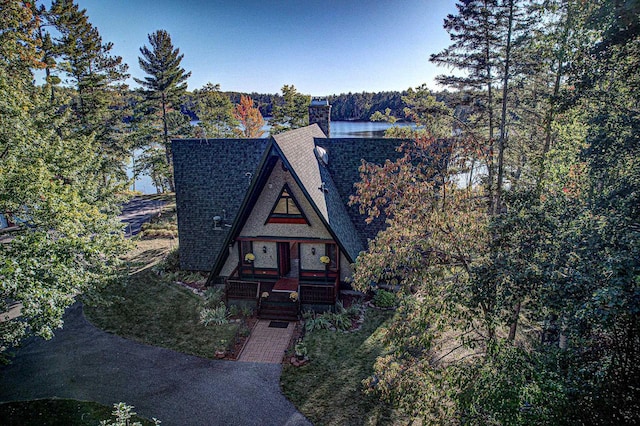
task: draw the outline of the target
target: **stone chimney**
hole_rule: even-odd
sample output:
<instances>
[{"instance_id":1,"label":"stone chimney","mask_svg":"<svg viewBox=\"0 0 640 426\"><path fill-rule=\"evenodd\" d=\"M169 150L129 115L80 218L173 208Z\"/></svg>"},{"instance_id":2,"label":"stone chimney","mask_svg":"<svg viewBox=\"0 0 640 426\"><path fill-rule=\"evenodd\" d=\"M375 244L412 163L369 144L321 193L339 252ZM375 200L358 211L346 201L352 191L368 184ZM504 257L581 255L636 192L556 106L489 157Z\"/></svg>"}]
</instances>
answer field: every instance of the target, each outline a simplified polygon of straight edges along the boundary
<instances>
[{"instance_id":1,"label":"stone chimney","mask_svg":"<svg viewBox=\"0 0 640 426\"><path fill-rule=\"evenodd\" d=\"M309 124L311 125L315 123L318 124L321 129L327 137L330 137L330 122L331 106L327 99L314 98L311 102L309 108Z\"/></svg>"}]
</instances>

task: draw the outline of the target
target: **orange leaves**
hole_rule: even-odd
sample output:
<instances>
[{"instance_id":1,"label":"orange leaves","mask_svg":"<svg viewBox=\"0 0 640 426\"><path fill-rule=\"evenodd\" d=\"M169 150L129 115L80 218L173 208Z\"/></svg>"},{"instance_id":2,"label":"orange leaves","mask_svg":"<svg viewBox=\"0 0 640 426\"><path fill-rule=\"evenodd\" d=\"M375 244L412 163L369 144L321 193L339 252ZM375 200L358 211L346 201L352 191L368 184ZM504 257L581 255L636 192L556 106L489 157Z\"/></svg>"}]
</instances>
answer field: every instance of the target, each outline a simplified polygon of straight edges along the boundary
<instances>
[{"instance_id":1,"label":"orange leaves","mask_svg":"<svg viewBox=\"0 0 640 426\"><path fill-rule=\"evenodd\" d=\"M242 126L242 133L247 138L260 138L264 132L261 128L264 124L264 120L258 108L254 106L253 99L242 94L240 102L235 108L234 113L235 117L239 120Z\"/></svg>"}]
</instances>

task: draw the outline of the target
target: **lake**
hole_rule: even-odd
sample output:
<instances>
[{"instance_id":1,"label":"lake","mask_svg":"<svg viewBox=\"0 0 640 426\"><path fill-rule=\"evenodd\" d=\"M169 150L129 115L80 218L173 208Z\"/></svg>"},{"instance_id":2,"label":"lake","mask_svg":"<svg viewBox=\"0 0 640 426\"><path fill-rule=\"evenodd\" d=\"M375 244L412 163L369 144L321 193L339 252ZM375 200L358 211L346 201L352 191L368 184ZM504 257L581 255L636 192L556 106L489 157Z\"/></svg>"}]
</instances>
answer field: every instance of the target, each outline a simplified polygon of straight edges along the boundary
<instances>
[{"instance_id":1,"label":"lake","mask_svg":"<svg viewBox=\"0 0 640 426\"><path fill-rule=\"evenodd\" d=\"M386 129L391 126L389 123L379 122L341 121L331 121L331 137L336 138L365 138L382 137ZM152 194L156 193L156 189L148 175L142 175L137 178L133 187L135 190L140 191L145 194ZM412 126L412 123L396 123L400 126ZM131 170L128 170L128 175L132 177ZM268 130L268 126L265 126L265 130ZM267 132L264 137L268 137Z\"/></svg>"}]
</instances>

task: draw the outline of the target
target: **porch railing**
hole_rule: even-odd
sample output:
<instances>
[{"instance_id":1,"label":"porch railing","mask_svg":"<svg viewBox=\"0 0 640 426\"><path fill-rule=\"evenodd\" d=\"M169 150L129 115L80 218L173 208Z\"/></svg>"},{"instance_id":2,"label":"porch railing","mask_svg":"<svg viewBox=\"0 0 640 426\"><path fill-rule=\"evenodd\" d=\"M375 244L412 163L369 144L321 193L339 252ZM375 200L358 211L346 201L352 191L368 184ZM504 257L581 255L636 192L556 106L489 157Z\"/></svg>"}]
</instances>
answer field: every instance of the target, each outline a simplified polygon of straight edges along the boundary
<instances>
[{"instance_id":1,"label":"porch railing","mask_svg":"<svg viewBox=\"0 0 640 426\"><path fill-rule=\"evenodd\" d=\"M315 284L305 283L300 283L299 286L300 303L305 304L334 304L336 301L336 287L332 285Z\"/></svg>"},{"instance_id":2,"label":"porch railing","mask_svg":"<svg viewBox=\"0 0 640 426\"><path fill-rule=\"evenodd\" d=\"M226 279L225 293L227 299L231 298L236 299L246 299L257 300L260 296L260 283L255 281L250 281L234 280Z\"/></svg>"}]
</instances>

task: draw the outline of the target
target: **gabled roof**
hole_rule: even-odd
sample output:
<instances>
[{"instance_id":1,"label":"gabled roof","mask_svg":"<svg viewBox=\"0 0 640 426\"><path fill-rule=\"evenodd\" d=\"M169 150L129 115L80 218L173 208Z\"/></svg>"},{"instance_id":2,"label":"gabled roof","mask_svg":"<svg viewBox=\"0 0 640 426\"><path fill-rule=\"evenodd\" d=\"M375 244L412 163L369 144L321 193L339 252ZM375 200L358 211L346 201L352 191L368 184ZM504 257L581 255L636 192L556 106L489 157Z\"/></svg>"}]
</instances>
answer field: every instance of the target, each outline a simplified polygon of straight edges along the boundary
<instances>
[{"instance_id":1,"label":"gabled roof","mask_svg":"<svg viewBox=\"0 0 640 426\"><path fill-rule=\"evenodd\" d=\"M326 140L325 135L317 124L312 125L273 136L275 143L282 153L283 159L290 168L294 177L338 244L346 255L349 261L353 262L361 251L365 248L348 214L339 194L327 169L317 158L315 152L315 139Z\"/></svg>"},{"instance_id":2,"label":"gabled roof","mask_svg":"<svg viewBox=\"0 0 640 426\"><path fill-rule=\"evenodd\" d=\"M181 268L189 270L209 270L224 247L232 223L238 215L243 200L255 173L268 151L267 147L272 143L269 139L219 139L213 140L186 139L172 141L172 147L180 245ZM218 224L218 229L214 229L215 225L213 219L217 215L222 219Z\"/></svg>"},{"instance_id":3,"label":"gabled roof","mask_svg":"<svg viewBox=\"0 0 640 426\"><path fill-rule=\"evenodd\" d=\"M228 256L228 249L244 225L278 159L286 166L314 210L349 261L353 262L361 251L366 248L367 239L372 238L384 224L384 220L379 220L368 226L364 221L365 216L359 214L357 206L348 207L349 196L354 193L354 183L360 180L358 169L362 159L381 164L388 158L393 160L399 156L395 149L400 141L391 139L327 139L317 124L305 127L279 134L267 139L176 140L172 143L180 244L181 265L184 269L207 270L213 267L213 276L219 273ZM323 146L329 153L328 165L318 160L314 150L316 146ZM222 219L216 228L213 218L219 215Z\"/></svg>"}]
</instances>

